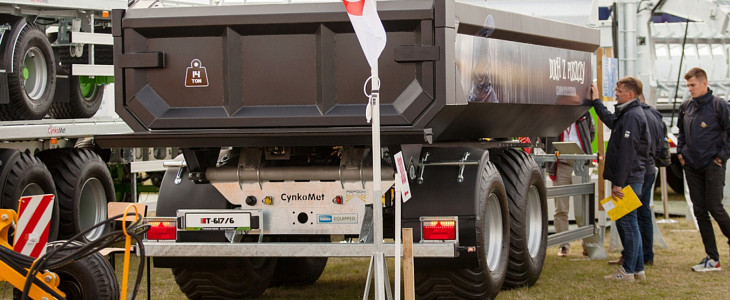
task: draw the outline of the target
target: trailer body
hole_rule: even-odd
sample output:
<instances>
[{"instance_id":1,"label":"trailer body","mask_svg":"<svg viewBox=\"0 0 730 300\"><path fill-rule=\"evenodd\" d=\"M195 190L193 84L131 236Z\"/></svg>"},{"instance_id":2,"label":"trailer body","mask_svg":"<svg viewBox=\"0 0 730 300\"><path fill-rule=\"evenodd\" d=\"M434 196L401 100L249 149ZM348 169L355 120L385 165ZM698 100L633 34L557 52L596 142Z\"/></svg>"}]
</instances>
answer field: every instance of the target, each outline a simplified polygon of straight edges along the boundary
<instances>
[{"instance_id":1,"label":"trailer body","mask_svg":"<svg viewBox=\"0 0 730 300\"><path fill-rule=\"evenodd\" d=\"M258 295L271 283L316 282L328 256L369 256L381 241L373 241L373 214L383 212L385 238L394 236L396 153L401 153L406 174L398 174L412 186L413 198L403 205L402 226L413 228L420 285L433 279L449 283L442 287L457 297L494 297L501 287L531 285L539 278L547 242L546 192L543 175L534 160L518 148L526 145L510 141L512 137L556 136L589 108L581 105L591 84L591 54L599 44L597 30L445 0L426 1L388 1L377 4L387 35L387 44L379 60L382 149L369 150L372 130L365 117L367 99L362 90L370 71L341 3L159 8L113 11L116 111L135 133L95 137L101 147L180 146L183 156L165 173L157 206L156 235L145 244L158 267L170 267L188 297L215 286L239 296ZM382 155L382 212L373 192L372 155ZM301 278L271 257L277 257L307 272ZM240 267L220 269L205 268L227 259ZM271 274L239 281L233 274ZM432 298L434 290L425 288L418 295ZM323 243L342 236L348 244ZM475 275L463 281L463 271ZM226 278L225 284L208 278Z\"/></svg>"}]
</instances>

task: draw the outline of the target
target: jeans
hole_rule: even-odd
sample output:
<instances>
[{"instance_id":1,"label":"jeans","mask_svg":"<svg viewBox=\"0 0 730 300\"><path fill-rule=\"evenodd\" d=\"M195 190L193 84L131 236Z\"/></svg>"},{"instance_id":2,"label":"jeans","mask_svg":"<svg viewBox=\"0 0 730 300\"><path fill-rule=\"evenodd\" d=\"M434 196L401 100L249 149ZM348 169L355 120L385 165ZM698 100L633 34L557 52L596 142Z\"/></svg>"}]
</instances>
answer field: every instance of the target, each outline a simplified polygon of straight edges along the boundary
<instances>
[{"instance_id":1,"label":"jeans","mask_svg":"<svg viewBox=\"0 0 730 300\"><path fill-rule=\"evenodd\" d=\"M650 205L654 185L653 184L657 174L653 173L651 174L646 174L642 186L641 194L636 194L643 205L636 209L639 230L642 242L643 261L645 262L653 261L654 257L653 248L653 234L652 211ZM624 233L622 228L617 228L622 245L624 244ZM621 250L622 257L624 257L625 250Z\"/></svg>"},{"instance_id":2,"label":"jeans","mask_svg":"<svg viewBox=\"0 0 730 300\"><path fill-rule=\"evenodd\" d=\"M653 261L654 257L653 248L653 232L652 211L650 206L651 198L653 193L654 181L656 177L656 173L655 172L645 175L641 193L639 197L642 204L642 206L637 209L638 224L642 242L643 261L646 262Z\"/></svg>"},{"instance_id":3,"label":"jeans","mask_svg":"<svg viewBox=\"0 0 730 300\"><path fill-rule=\"evenodd\" d=\"M722 205L724 183L725 179L725 164L719 166L714 163L711 163L704 168L699 170L691 168L686 165L684 168L690 195L693 205L693 211L696 219L707 256L714 260L719 261L719 257L713 227L710 219L710 215L715 219L724 235L729 239L728 243L730 243L730 218Z\"/></svg>"},{"instance_id":4,"label":"jeans","mask_svg":"<svg viewBox=\"0 0 730 300\"><path fill-rule=\"evenodd\" d=\"M644 264L642 246L641 236L637 219L638 214L636 209L616 221L615 223L624 248L623 255L624 261L622 265L626 273L631 274L645 270L644 269ZM641 199L642 183L629 184L635 192L638 191L637 196Z\"/></svg>"}]
</instances>

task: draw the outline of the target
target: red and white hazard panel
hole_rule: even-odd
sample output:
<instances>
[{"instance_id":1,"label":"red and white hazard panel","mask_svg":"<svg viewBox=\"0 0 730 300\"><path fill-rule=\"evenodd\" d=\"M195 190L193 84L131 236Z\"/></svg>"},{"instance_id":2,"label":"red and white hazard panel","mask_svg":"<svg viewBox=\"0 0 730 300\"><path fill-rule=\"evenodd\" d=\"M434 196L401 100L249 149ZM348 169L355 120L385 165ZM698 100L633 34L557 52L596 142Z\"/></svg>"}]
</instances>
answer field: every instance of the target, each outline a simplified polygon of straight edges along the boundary
<instances>
[{"instance_id":1,"label":"red and white hazard panel","mask_svg":"<svg viewBox=\"0 0 730 300\"><path fill-rule=\"evenodd\" d=\"M37 258L45 252L53 209L54 195L51 194L21 197L18 209L18 222L16 228L14 243L14 250L22 254Z\"/></svg>"}]
</instances>

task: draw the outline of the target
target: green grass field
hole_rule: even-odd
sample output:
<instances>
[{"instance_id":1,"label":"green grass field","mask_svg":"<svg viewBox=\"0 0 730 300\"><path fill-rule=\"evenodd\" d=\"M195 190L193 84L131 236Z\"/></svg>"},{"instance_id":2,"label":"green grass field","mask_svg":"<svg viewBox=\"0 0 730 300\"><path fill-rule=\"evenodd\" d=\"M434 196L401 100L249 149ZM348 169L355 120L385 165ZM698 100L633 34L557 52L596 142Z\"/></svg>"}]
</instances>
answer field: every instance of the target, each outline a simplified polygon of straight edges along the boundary
<instances>
[{"instance_id":1,"label":"green grass field","mask_svg":"<svg viewBox=\"0 0 730 300\"><path fill-rule=\"evenodd\" d=\"M533 287L504 291L499 294L499 299L695 299L727 299L730 292L730 270L727 266L729 249L725 239L716 227L716 234L723 267L722 272L702 273L691 272L690 267L705 257L699 234L690 223L681 218L674 224L660 224L660 229L670 249L655 249L655 265L645 268L648 280L644 282L622 283L605 281L601 277L612 272L615 267L607 265L605 260L590 260L580 255L580 242L573 242L571 256L561 257L556 256L557 248L549 248L544 269L539 281ZM361 299L366 281L369 260L365 258L332 258L329 262L322 277L314 285L296 288L277 287L268 289L261 299ZM184 295L179 290L169 269L152 269L152 299L185 299ZM11 290L4 282L0 289L1 299L11 299ZM146 287L143 279L137 299L146 299ZM117 276L121 278L121 254L117 261ZM390 275L393 276L393 261L389 258ZM615 252L609 252L609 256L612 260L620 255Z\"/></svg>"}]
</instances>

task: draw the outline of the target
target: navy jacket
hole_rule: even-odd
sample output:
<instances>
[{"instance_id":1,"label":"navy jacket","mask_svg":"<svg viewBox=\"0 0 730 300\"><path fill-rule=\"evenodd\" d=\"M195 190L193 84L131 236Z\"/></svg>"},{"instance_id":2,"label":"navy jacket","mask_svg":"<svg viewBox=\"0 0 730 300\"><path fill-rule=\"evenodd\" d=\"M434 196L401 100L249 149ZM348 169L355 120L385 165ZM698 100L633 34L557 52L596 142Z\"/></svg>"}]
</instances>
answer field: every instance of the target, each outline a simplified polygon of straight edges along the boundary
<instances>
[{"instance_id":1,"label":"navy jacket","mask_svg":"<svg viewBox=\"0 0 730 300\"><path fill-rule=\"evenodd\" d=\"M611 113L603 104L601 100L591 101L598 116L612 131L607 148L603 175L605 179L611 181L613 185L623 187L635 183L643 183L651 138L648 133L646 116L637 98L621 105L616 105L615 113Z\"/></svg>"},{"instance_id":2,"label":"navy jacket","mask_svg":"<svg viewBox=\"0 0 730 300\"><path fill-rule=\"evenodd\" d=\"M657 156L657 151L663 148L661 144L664 140L665 134L665 124L663 123L661 114L656 109L645 103L640 103L645 115L647 121L649 134L650 134L650 141L647 160L645 162L646 174L655 174L656 170L655 165L655 160Z\"/></svg>"},{"instance_id":3,"label":"navy jacket","mask_svg":"<svg viewBox=\"0 0 730 300\"><path fill-rule=\"evenodd\" d=\"M708 89L708 93L700 97L688 99L681 104L678 120L679 133L678 137L677 150L683 157L687 166L694 169L701 169L707 166L718 156L724 163L730 156L730 139L726 138L730 130L730 107L724 99L712 95L712 91Z\"/></svg>"}]
</instances>

